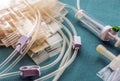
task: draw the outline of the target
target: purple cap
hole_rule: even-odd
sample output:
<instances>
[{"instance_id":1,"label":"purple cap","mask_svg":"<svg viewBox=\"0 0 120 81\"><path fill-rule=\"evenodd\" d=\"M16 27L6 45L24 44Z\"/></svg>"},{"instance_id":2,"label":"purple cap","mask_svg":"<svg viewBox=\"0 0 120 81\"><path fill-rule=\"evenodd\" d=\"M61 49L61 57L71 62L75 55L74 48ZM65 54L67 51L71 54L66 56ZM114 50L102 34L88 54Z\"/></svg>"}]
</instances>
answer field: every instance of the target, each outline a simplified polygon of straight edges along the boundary
<instances>
[{"instance_id":1,"label":"purple cap","mask_svg":"<svg viewBox=\"0 0 120 81\"><path fill-rule=\"evenodd\" d=\"M19 74L24 77L30 77L39 76L41 74L40 71L40 66L22 66L20 69L21 73Z\"/></svg>"}]
</instances>

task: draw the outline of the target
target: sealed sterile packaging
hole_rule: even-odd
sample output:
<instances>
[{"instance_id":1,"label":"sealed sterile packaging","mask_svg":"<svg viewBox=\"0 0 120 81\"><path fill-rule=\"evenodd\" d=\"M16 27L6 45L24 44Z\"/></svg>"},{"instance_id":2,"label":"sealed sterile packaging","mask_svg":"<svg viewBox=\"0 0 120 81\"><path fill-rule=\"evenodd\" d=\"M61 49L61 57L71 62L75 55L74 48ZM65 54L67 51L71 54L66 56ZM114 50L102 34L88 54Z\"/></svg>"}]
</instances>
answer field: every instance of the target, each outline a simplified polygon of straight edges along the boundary
<instances>
[{"instance_id":1,"label":"sealed sterile packaging","mask_svg":"<svg viewBox=\"0 0 120 81\"><path fill-rule=\"evenodd\" d=\"M64 16L68 13L67 12L64 8L64 5L61 3L55 0L50 0L52 1L46 0L33 0L35 1L29 0L9 0L9 5L8 5L5 7L1 8L0 15L1 19L0 20L0 32L1 30L0 37L0 44L1 46L5 46L7 47L11 46L16 49L15 50L4 62L0 64L1 67L0 68L2 68L15 56L17 52L21 53L21 54L15 62L19 60L29 51L31 51L33 55L33 53L37 53L41 51L44 51L45 48L49 47L49 46L46 41L47 39L61 29L61 27L59 24L55 23L55 20L53 23L53 18L61 18L60 14L62 13ZM51 17L50 18L47 14L53 15L52 16L52 18ZM57 9L60 12L55 13ZM43 47L40 45L45 44ZM53 4L51 7L51 3ZM42 47L43 49L40 48ZM58 4L58 8L57 6ZM39 5L40 4L42 5Z\"/></svg>"},{"instance_id":2,"label":"sealed sterile packaging","mask_svg":"<svg viewBox=\"0 0 120 81\"><path fill-rule=\"evenodd\" d=\"M1 25L4 25L0 27L1 32L0 36L1 40L1 44L2 46L2 42L6 47L7 45L7 47L16 42L17 39L18 41L17 37L20 37L20 34L25 34L29 32L30 31L32 31L32 23L29 23L33 21L34 17L33 13L29 7L27 8L24 2L24 5L23 2L20 0L20 3L17 2L19 1L16 1L16 5L17 3L18 5L15 6L13 3L13 6L7 9L6 7L6 11L6 12L5 12L6 16L3 16L1 20ZM50 23L52 20L51 18L47 17L46 13L45 15L46 12L52 15L54 16L52 17L58 18L60 13L61 13L63 14L64 16L68 13L65 11L62 13L62 10L63 10L64 6L63 4L58 2L56 4L56 0L48 1L50 0L37 0L33 1L29 0L31 1L28 0L31 5L36 6L37 6L37 9L38 7L41 13L41 16L46 23ZM51 7L50 3L54 4ZM6 13L7 12L11 13L10 14L6 14ZM21 9L21 11L16 11L20 9ZM38 3L42 5L37 5ZM24 20L26 19L25 18L28 19L30 20ZM14 35L17 33L17 36ZM26 16L26 17L22 17L24 16L22 15ZM23 18L24 18L25 19L21 19ZM56 12L57 10L57 14ZM20 23L20 27L19 25ZM16 29L16 33L15 31ZM3 15L3 12L2 13ZM5 20L6 19L8 20ZM4 22L5 21L7 22ZM8 27L5 27L6 26ZM11 38L12 37L14 38ZM14 41L11 41L12 40Z\"/></svg>"}]
</instances>

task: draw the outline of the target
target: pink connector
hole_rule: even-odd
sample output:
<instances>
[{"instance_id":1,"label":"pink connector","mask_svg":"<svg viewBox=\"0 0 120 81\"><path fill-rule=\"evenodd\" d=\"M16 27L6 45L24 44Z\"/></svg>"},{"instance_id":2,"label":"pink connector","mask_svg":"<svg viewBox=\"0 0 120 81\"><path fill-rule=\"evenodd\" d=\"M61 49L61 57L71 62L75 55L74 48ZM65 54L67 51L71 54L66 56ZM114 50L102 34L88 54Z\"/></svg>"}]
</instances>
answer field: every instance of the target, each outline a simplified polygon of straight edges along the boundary
<instances>
[{"instance_id":1,"label":"pink connector","mask_svg":"<svg viewBox=\"0 0 120 81\"><path fill-rule=\"evenodd\" d=\"M100 35L100 36L103 41L107 41L111 40L116 41L115 45L116 47L120 46L120 38L118 36L118 32L114 31L113 30L111 27L112 26L106 26L102 31Z\"/></svg>"},{"instance_id":2,"label":"pink connector","mask_svg":"<svg viewBox=\"0 0 120 81\"><path fill-rule=\"evenodd\" d=\"M38 66L22 66L20 69L21 73L19 74L23 77L32 77L41 75L40 71L40 67Z\"/></svg>"},{"instance_id":3,"label":"pink connector","mask_svg":"<svg viewBox=\"0 0 120 81\"><path fill-rule=\"evenodd\" d=\"M118 32L113 31L111 27L107 26L108 27L105 27L101 33L101 39L104 41L115 40L115 37L118 36Z\"/></svg>"},{"instance_id":4,"label":"pink connector","mask_svg":"<svg viewBox=\"0 0 120 81\"><path fill-rule=\"evenodd\" d=\"M26 47L30 40L30 37L24 36L25 35L21 36L17 43L16 44L16 50L22 54L23 51Z\"/></svg>"},{"instance_id":5,"label":"pink connector","mask_svg":"<svg viewBox=\"0 0 120 81\"><path fill-rule=\"evenodd\" d=\"M81 48L81 37L79 36L74 36L73 41L73 49L77 49L76 48L78 49Z\"/></svg>"}]
</instances>

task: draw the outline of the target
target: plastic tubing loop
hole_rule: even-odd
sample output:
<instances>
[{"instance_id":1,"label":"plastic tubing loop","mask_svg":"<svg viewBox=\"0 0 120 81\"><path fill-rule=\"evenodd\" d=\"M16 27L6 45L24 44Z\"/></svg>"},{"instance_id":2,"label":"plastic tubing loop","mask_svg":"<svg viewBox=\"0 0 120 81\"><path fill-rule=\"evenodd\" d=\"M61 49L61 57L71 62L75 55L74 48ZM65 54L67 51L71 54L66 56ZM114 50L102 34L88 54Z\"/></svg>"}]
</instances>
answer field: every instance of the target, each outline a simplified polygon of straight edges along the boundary
<instances>
[{"instance_id":1,"label":"plastic tubing loop","mask_svg":"<svg viewBox=\"0 0 120 81\"><path fill-rule=\"evenodd\" d=\"M34 27L36 32L34 32L34 35L33 35L29 44L25 50L24 50L22 55L21 55L10 65L4 70L0 73L0 74L5 73L12 69L25 55L30 48L34 42L36 37L37 37L37 34L39 31L40 24L41 22L40 23L41 19L39 10L34 8L37 12L36 13L35 17L36 19Z\"/></svg>"},{"instance_id":2,"label":"plastic tubing loop","mask_svg":"<svg viewBox=\"0 0 120 81\"><path fill-rule=\"evenodd\" d=\"M15 47L17 48L6 58L7 59L3 61L0 65L0 69L2 69L6 64L12 60L12 59L18 52L16 49L21 47L19 46ZM33 30L32 31L28 33L28 37L29 36L32 34ZM14 13L14 11L12 11L11 7L9 10L13 13ZM24 15L22 15L26 18L24 19L27 19ZM32 11L34 10L32 9L31 9ZM27 2L26 4L28 5ZM24 0L24 2L25 2L25 1ZM30 7L30 6L29 5L29 7ZM15 13L15 14L16 14L17 13ZM33 28L34 30L34 27Z\"/></svg>"},{"instance_id":3,"label":"plastic tubing loop","mask_svg":"<svg viewBox=\"0 0 120 81\"><path fill-rule=\"evenodd\" d=\"M73 55L69 61L63 66L59 69L47 75L33 81L40 81L45 80L52 77L58 72L66 68L73 62L77 55L78 49L75 49L75 51Z\"/></svg>"},{"instance_id":4,"label":"plastic tubing loop","mask_svg":"<svg viewBox=\"0 0 120 81\"><path fill-rule=\"evenodd\" d=\"M76 36L77 34L75 30L75 28L70 21L66 18L63 19L66 20L66 21L70 26L73 31L73 32ZM65 55L62 61L61 66L64 64L65 60L66 59L68 55ZM72 8L72 6L67 6L73 9L75 12L77 9ZM60 75L62 73L61 71Z\"/></svg>"},{"instance_id":5,"label":"plastic tubing loop","mask_svg":"<svg viewBox=\"0 0 120 81\"><path fill-rule=\"evenodd\" d=\"M20 71L16 71L18 72L13 72L0 75L0 79L1 79L14 76L20 75ZM61 55L63 51L64 52L65 51L66 43L66 41L68 46L69 44L68 38L63 34L65 33L61 32L63 31L59 32L62 36L64 40L63 41L63 47L61 53ZM54 66L54 65L53 64L53 66Z\"/></svg>"},{"instance_id":6,"label":"plastic tubing loop","mask_svg":"<svg viewBox=\"0 0 120 81\"><path fill-rule=\"evenodd\" d=\"M67 35L71 35L71 39L70 37L71 41L72 39L72 36L69 30L64 26L65 31L69 34ZM72 41L71 42L70 40L70 44L69 48L71 49L72 45ZM69 51L67 51L65 55L69 53L70 49ZM46 79L48 79L47 77Z\"/></svg>"},{"instance_id":7,"label":"plastic tubing loop","mask_svg":"<svg viewBox=\"0 0 120 81\"><path fill-rule=\"evenodd\" d=\"M74 26L73 25L66 17L64 17L62 18L66 21L73 31L73 34L76 35L77 35L77 33ZM66 54L62 60L61 64L60 64L59 68L65 64L70 58L70 54L71 50L67 56ZM59 72L53 80L53 81L57 81L64 71L65 69L64 70ZM67 60L66 61L66 59L67 59Z\"/></svg>"},{"instance_id":8,"label":"plastic tubing loop","mask_svg":"<svg viewBox=\"0 0 120 81\"><path fill-rule=\"evenodd\" d=\"M18 72L13 72L0 75L0 79L6 78L9 77L16 76L20 74L20 71L16 71ZM67 37L66 37L62 31L60 32L59 32L63 37L63 47L61 53L64 52L65 52L66 43L67 41L67 45L69 45L69 41ZM53 66L54 66L54 65L53 64Z\"/></svg>"},{"instance_id":9,"label":"plastic tubing loop","mask_svg":"<svg viewBox=\"0 0 120 81\"><path fill-rule=\"evenodd\" d=\"M65 17L62 18L68 23L68 24L73 31L73 35L77 35L77 33L73 24ZM63 59L59 67L61 67L65 62L68 56L68 60L70 56L70 52L69 50L69 54L66 54ZM55 77L59 78L60 76L64 71L62 73L62 70L61 73L58 73L58 76ZM60 15L61 17L63 16L61 15ZM54 13L56 13L55 11ZM71 8L71 7L70 6L70 8ZM72 9L73 9L73 8L72 7Z\"/></svg>"}]
</instances>

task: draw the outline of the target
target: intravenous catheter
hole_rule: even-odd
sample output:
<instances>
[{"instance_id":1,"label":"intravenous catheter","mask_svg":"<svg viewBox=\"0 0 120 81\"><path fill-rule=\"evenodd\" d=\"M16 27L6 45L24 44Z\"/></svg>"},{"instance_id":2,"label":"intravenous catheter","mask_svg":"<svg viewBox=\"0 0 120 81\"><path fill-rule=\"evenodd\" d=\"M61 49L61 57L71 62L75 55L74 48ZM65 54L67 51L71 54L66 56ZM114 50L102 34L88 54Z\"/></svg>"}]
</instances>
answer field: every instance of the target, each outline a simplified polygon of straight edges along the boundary
<instances>
[{"instance_id":1,"label":"intravenous catheter","mask_svg":"<svg viewBox=\"0 0 120 81\"><path fill-rule=\"evenodd\" d=\"M118 36L118 32L120 28L118 27L113 27L109 25L106 25L102 24L89 16L85 11L81 9L79 4L80 2L80 0L77 0L77 8L79 9L76 14L76 16L75 14L76 18L86 25L87 30L88 29L96 35L102 40L104 41L108 41L113 40L111 41L116 41L115 45L117 48L120 44L120 38Z\"/></svg>"},{"instance_id":2,"label":"intravenous catheter","mask_svg":"<svg viewBox=\"0 0 120 81\"><path fill-rule=\"evenodd\" d=\"M81 46L81 38L78 36L74 26L72 24L65 16L64 14L60 14L64 12L57 12L56 13L57 8L51 6L51 2L55 4L53 5L60 4L56 6L63 4L56 0L40 0L30 1L32 0L23 1L19 0L21 1L16 3L20 3L20 7L18 4L13 5L13 7L8 8L8 10L12 15L10 16L14 18L14 21L12 22L15 22L15 18L20 16L24 17L20 19L21 21L16 23L20 25L20 27L17 27L17 25L10 22L9 23L13 26L15 26L18 31L17 32L9 33L5 33L5 37L1 38L2 43L7 46L12 46L15 48L16 44L17 45L20 47L16 47L17 51L15 52L20 52L21 53L19 57L11 64L0 73L0 79L1 79L18 75L20 75L23 77L29 77L40 76L40 78L35 80L36 81L46 80L47 79L56 75L57 75L55 79L52 81L57 81L66 68L74 61ZM31 59L33 55L35 57L39 56L38 52L44 52L39 50L42 49L44 46L44 49L42 50L46 51L45 47L46 48L48 47L51 45L53 38L54 40L56 36L62 37L63 41L62 49L56 60L49 64L45 66L41 66L41 67L37 65L29 66L22 66L20 69L20 71L10 73L6 73L9 71L23 58L28 51L32 52L32 56L30 53ZM45 76L41 77L41 70L45 70L50 68L57 64L62 58L62 61L58 69L55 71ZM12 53L14 54L11 55L2 63L0 68L4 67L16 54ZM72 34L70 31L66 26L62 24L62 20L65 20L68 24L71 29L72 29ZM68 35L68 38L61 29L61 28L65 30L65 31ZM33 27L35 28L30 28L28 32L28 29L25 27ZM64 4L61 9L63 11L65 6ZM23 35L23 36L19 38L18 38L20 34L20 37L22 33ZM24 19L28 19L25 23ZM74 53L72 53L72 49L73 47ZM36 63L37 60L38 59L34 59ZM41 5L36 4L38 3L41 3ZM66 50L65 51L67 45L68 49ZM55 41L56 43L59 39L56 41ZM30 10L30 11L28 10L29 8ZM55 27L58 26L58 28ZM19 49L21 50L19 51L18 49ZM17 7L15 6L18 5ZM23 5L23 10L22 8ZM10 41L13 40L12 42ZM41 44L46 44L44 45ZM35 48L38 47L40 48Z\"/></svg>"}]
</instances>

